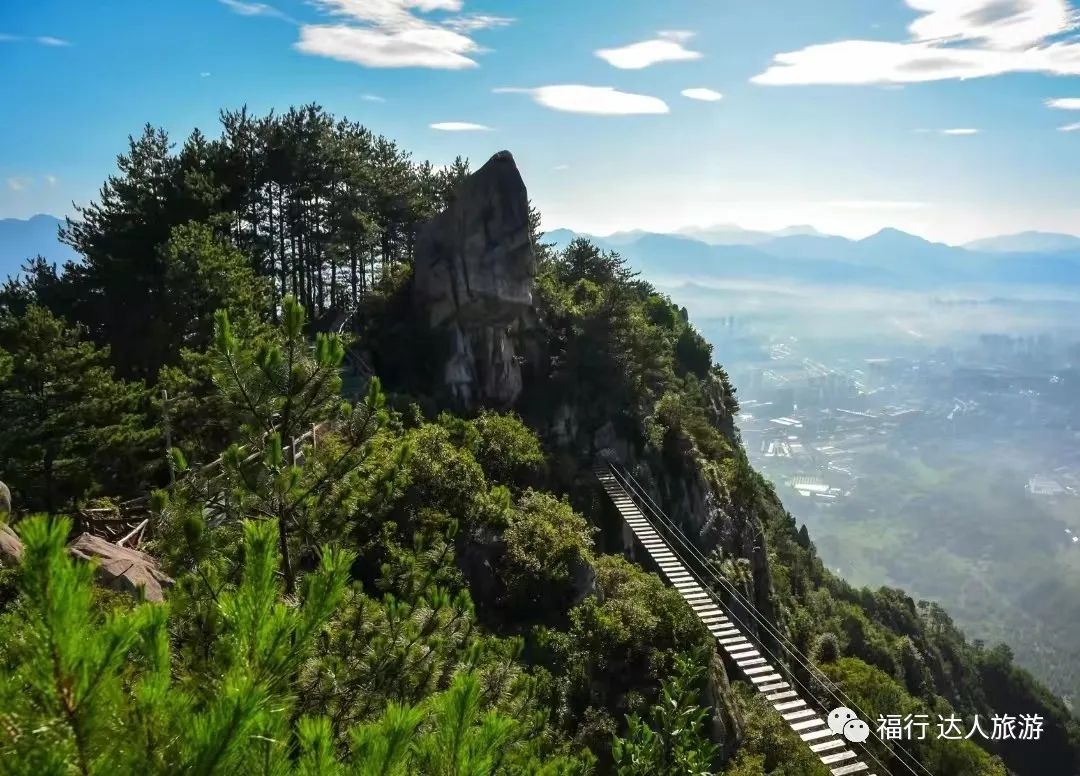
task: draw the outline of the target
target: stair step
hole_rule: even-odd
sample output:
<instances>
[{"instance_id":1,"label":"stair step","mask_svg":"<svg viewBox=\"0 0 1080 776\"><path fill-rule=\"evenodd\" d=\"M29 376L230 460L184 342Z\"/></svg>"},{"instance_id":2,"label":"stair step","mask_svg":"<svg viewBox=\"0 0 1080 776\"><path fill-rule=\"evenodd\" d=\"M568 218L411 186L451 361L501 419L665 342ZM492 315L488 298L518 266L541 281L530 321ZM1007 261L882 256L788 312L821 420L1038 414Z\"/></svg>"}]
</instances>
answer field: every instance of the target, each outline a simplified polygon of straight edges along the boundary
<instances>
[{"instance_id":1,"label":"stair step","mask_svg":"<svg viewBox=\"0 0 1080 776\"><path fill-rule=\"evenodd\" d=\"M783 677L777 673L766 675L756 675L748 677L755 686L767 684L782 680Z\"/></svg>"},{"instance_id":2,"label":"stair step","mask_svg":"<svg viewBox=\"0 0 1080 776\"><path fill-rule=\"evenodd\" d=\"M837 753L824 756L820 758L822 762L827 765L856 757L855 753L849 750L845 750Z\"/></svg>"},{"instance_id":3,"label":"stair step","mask_svg":"<svg viewBox=\"0 0 1080 776\"><path fill-rule=\"evenodd\" d=\"M761 665L766 663L765 659L761 657L748 657L744 659L735 659L740 668L745 669L749 667Z\"/></svg>"},{"instance_id":4,"label":"stair step","mask_svg":"<svg viewBox=\"0 0 1080 776\"><path fill-rule=\"evenodd\" d=\"M847 776L847 774L857 773L858 772L868 770L868 766L863 763L859 762L831 770L832 776Z\"/></svg>"},{"instance_id":5,"label":"stair step","mask_svg":"<svg viewBox=\"0 0 1080 776\"><path fill-rule=\"evenodd\" d=\"M814 744L809 747L811 751L817 753L843 747L845 743L839 739L835 739L830 741Z\"/></svg>"},{"instance_id":6,"label":"stair step","mask_svg":"<svg viewBox=\"0 0 1080 776\"><path fill-rule=\"evenodd\" d=\"M775 669L769 665L762 666L757 666L746 669L742 672L753 678L758 675L776 672Z\"/></svg>"},{"instance_id":7,"label":"stair step","mask_svg":"<svg viewBox=\"0 0 1080 776\"><path fill-rule=\"evenodd\" d=\"M767 700L774 703L780 701L789 700L798 697L798 694L792 690L788 690L765 695ZM767 688L761 688L762 692L766 692Z\"/></svg>"},{"instance_id":8,"label":"stair step","mask_svg":"<svg viewBox=\"0 0 1080 776\"><path fill-rule=\"evenodd\" d=\"M746 645L742 645L737 648L728 650L728 654L732 659L737 661L760 657L760 653L751 644L747 643Z\"/></svg>"},{"instance_id":9,"label":"stair step","mask_svg":"<svg viewBox=\"0 0 1080 776\"><path fill-rule=\"evenodd\" d=\"M805 742L812 741L836 735L827 727L800 734L800 738Z\"/></svg>"},{"instance_id":10,"label":"stair step","mask_svg":"<svg viewBox=\"0 0 1080 776\"><path fill-rule=\"evenodd\" d=\"M782 715L782 718L786 721L790 723L810 717L815 714L814 710L809 708L801 709Z\"/></svg>"},{"instance_id":11,"label":"stair step","mask_svg":"<svg viewBox=\"0 0 1080 776\"><path fill-rule=\"evenodd\" d=\"M764 693L771 693L788 688L790 688L790 684L784 681L769 685L765 685L759 688L760 691ZM787 697L797 696L797 694L792 691L792 696ZM773 698L769 700L776 700Z\"/></svg>"},{"instance_id":12,"label":"stair step","mask_svg":"<svg viewBox=\"0 0 1080 776\"><path fill-rule=\"evenodd\" d=\"M799 700L778 703L773 707L778 711L782 712L797 708L806 705L803 700L799 699Z\"/></svg>"},{"instance_id":13,"label":"stair step","mask_svg":"<svg viewBox=\"0 0 1080 776\"><path fill-rule=\"evenodd\" d=\"M820 727L825 726L824 729L827 730L831 733L831 731L820 718L814 718L803 721L795 722L790 725L792 729L797 732L805 730L809 730Z\"/></svg>"}]
</instances>

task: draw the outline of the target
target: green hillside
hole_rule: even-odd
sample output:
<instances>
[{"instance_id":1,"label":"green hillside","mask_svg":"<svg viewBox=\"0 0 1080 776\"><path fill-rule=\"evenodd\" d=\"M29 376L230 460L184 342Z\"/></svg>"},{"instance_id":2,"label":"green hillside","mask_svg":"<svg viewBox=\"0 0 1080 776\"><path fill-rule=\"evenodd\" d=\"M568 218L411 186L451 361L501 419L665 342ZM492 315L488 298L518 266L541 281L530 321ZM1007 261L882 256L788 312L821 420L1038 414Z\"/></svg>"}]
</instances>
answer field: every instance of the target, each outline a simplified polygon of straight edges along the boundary
<instances>
[{"instance_id":1,"label":"green hillside","mask_svg":"<svg viewBox=\"0 0 1080 776\"><path fill-rule=\"evenodd\" d=\"M1080 726L1061 702L1012 663L1010 649L969 644L941 608L892 589L856 589L829 573L767 482L750 468L735 428L736 390L682 307L639 279L619 256L579 240L558 251L545 245L535 216L502 197L484 201L514 230L466 243L529 271L512 277L498 261L460 277L438 237L473 234L455 206L484 192L464 161L439 171L366 129L309 106L276 117L226 112L217 140L197 132L176 147L160 130L137 136L95 202L67 227L65 238L84 259L57 271L41 263L0 291L0 478L9 485L22 561L0 560L0 773L160 774L717 774L814 776L828 771L748 685L729 676L708 632L675 590L627 558L620 519L591 474L599 451L615 454L764 617L818 667L787 666L826 705L822 673L869 714L1042 715L1040 741L926 740L913 742L908 751L934 776L1075 774L1080 763ZM85 511L148 495L149 536L139 548L162 564L165 603L141 601L94 582L91 568L64 551ZM886 747L871 749L890 774L908 772ZM488 164L513 166L508 153Z\"/></svg>"}]
</instances>

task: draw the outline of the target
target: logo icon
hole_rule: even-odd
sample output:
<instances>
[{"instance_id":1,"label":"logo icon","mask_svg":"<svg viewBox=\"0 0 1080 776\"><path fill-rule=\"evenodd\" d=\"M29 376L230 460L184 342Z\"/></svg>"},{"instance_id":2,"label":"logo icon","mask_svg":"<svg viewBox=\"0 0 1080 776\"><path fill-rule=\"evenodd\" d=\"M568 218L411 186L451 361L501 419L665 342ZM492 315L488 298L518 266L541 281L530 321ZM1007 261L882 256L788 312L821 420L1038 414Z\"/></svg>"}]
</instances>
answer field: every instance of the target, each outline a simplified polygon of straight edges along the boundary
<instances>
[{"instance_id":1,"label":"logo icon","mask_svg":"<svg viewBox=\"0 0 1080 776\"><path fill-rule=\"evenodd\" d=\"M863 743L869 738L870 730L868 724L859 719L852 710L845 707L838 707L828 714L828 727L836 734L842 736L851 743Z\"/></svg>"}]
</instances>

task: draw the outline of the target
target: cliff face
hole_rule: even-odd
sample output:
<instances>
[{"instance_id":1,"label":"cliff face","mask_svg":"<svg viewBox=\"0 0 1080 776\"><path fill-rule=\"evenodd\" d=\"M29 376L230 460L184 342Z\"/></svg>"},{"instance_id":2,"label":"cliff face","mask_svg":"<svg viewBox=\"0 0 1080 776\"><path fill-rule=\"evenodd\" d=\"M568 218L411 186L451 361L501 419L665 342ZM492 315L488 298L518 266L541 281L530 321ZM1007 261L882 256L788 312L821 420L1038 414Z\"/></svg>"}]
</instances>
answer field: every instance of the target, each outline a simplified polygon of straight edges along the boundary
<instances>
[{"instance_id":1,"label":"cliff face","mask_svg":"<svg viewBox=\"0 0 1080 776\"><path fill-rule=\"evenodd\" d=\"M517 403L523 392L523 371L543 383L550 365L536 353L546 348L523 348L523 339L533 344L551 334L550 325L533 301L537 261L531 240L527 192L511 155L502 151L462 184L452 205L424 226L417 244L413 297L415 308L434 334L443 339L446 356L441 368L442 389L464 408L490 407L522 409ZM745 593L768 618L774 617L771 577L758 516L735 500L690 451L672 457L648 441L642 425L607 405L603 395L585 390L566 397L542 414L525 411L557 456L572 462L582 484L594 460L605 457L625 466L706 555L717 552L725 559L748 559ZM728 695L728 682L722 661L715 659L710 669L709 696L714 711L712 735L730 754L741 737L742 723ZM735 448L738 444L732 416L726 411L722 383L712 376L703 382L710 424ZM497 549L495 539L472 543L465 554L466 566ZM628 539L622 547L608 545L607 550L635 553Z\"/></svg>"},{"instance_id":2,"label":"cliff face","mask_svg":"<svg viewBox=\"0 0 1080 776\"><path fill-rule=\"evenodd\" d=\"M504 407L512 405L522 391L521 357L515 341L534 322L533 283L537 264L530 236L528 193L510 152L500 152L461 185L451 206L426 224L419 235L416 248L414 292L417 309L447 346L447 358L440 368L444 386L459 404L466 407L481 405Z\"/></svg>"}]
</instances>

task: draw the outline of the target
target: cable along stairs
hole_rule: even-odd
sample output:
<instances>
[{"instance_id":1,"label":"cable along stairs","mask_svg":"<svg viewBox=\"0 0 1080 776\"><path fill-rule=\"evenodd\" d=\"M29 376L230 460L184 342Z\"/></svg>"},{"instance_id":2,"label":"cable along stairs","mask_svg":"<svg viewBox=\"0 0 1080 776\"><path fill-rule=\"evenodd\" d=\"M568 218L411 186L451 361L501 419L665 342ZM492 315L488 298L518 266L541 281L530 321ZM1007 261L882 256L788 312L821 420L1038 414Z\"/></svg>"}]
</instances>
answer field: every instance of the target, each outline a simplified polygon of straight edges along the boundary
<instances>
[{"instance_id":1,"label":"cable along stairs","mask_svg":"<svg viewBox=\"0 0 1080 776\"><path fill-rule=\"evenodd\" d=\"M607 465L594 468L595 474L635 537L659 568L669 584L677 590L717 640L719 646L744 676L765 698L799 737L830 770L832 776L871 776L869 768L847 744L843 738L832 732L825 719L808 704L777 669L722 610L712 592L701 585L681 558L641 510L624 485Z\"/></svg>"}]
</instances>

